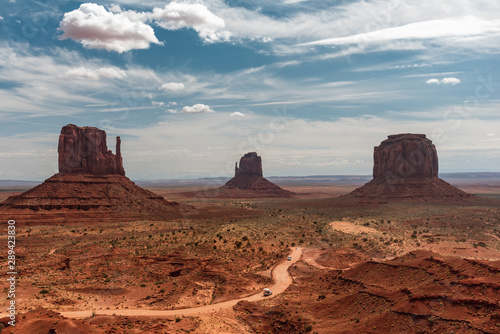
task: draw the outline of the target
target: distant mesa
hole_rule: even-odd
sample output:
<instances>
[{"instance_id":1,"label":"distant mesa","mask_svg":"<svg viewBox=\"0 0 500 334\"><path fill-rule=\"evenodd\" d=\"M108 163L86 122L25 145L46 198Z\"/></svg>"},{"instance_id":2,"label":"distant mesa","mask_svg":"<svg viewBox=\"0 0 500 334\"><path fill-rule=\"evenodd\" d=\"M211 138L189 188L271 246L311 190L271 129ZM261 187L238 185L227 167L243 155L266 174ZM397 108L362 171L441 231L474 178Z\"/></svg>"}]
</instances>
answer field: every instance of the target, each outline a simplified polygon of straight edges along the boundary
<instances>
[{"instance_id":1,"label":"distant mesa","mask_svg":"<svg viewBox=\"0 0 500 334\"><path fill-rule=\"evenodd\" d=\"M48 223L65 221L98 221L122 219L174 218L181 217L194 208L170 201L138 186L125 176L120 149L121 139L117 136L116 149L116 155L107 149L105 131L92 127L80 127L70 124L63 127L60 134L58 150L59 156L59 173L54 175L39 185L19 195L10 197L0 205L0 213L14 217L22 221L40 223Z\"/></svg>"},{"instance_id":2,"label":"distant mesa","mask_svg":"<svg viewBox=\"0 0 500 334\"><path fill-rule=\"evenodd\" d=\"M222 187L220 189L219 197L243 196L244 197L291 197L294 193L283 189L275 184L269 181L263 177L262 160L260 156L258 156L256 152L251 152L244 155L240 160L238 168L237 162L235 165L235 176Z\"/></svg>"},{"instance_id":3,"label":"distant mesa","mask_svg":"<svg viewBox=\"0 0 500 334\"><path fill-rule=\"evenodd\" d=\"M451 185L438 177L438 158L435 146L424 134L407 134L390 135L378 146L374 147L374 156L373 179L362 187L356 189L347 196L369 199L392 199L397 200L404 199L417 200L440 199L466 199L474 196Z\"/></svg>"}]
</instances>

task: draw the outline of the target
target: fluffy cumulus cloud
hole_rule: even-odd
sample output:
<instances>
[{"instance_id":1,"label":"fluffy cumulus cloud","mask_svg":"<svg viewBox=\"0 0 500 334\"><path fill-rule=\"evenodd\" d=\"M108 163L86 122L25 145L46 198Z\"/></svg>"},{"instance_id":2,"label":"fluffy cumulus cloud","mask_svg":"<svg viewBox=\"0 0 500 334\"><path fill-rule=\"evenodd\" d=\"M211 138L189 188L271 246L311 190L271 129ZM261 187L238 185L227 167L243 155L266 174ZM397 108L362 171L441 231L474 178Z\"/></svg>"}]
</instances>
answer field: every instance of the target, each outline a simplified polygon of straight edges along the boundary
<instances>
[{"instance_id":1,"label":"fluffy cumulus cloud","mask_svg":"<svg viewBox=\"0 0 500 334\"><path fill-rule=\"evenodd\" d=\"M185 86L183 83L171 82L170 83L166 83L160 86L159 88L160 90L169 91L177 91L182 90L186 87Z\"/></svg>"},{"instance_id":2,"label":"fluffy cumulus cloud","mask_svg":"<svg viewBox=\"0 0 500 334\"><path fill-rule=\"evenodd\" d=\"M60 29L64 33L59 37L62 39L72 39L77 41L87 48L96 49L104 49L108 51L115 51L120 53L135 49L148 49L151 43L160 44L155 35L153 28L143 22L145 16L138 13L129 12L115 13L109 12L102 6L91 3L80 4L78 9L65 13L60 25Z\"/></svg>"},{"instance_id":3,"label":"fluffy cumulus cloud","mask_svg":"<svg viewBox=\"0 0 500 334\"><path fill-rule=\"evenodd\" d=\"M182 108L181 112L184 113L212 113L215 111L211 109L210 106L203 104L196 104L192 106L186 106Z\"/></svg>"},{"instance_id":4,"label":"fluffy cumulus cloud","mask_svg":"<svg viewBox=\"0 0 500 334\"><path fill-rule=\"evenodd\" d=\"M449 78L445 78L441 80L441 83L445 84L449 84L454 85L461 83L461 80L457 78L451 77Z\"/></svg>"},{"instance_id":5,"label":"fluffy cumulus cloud","mask_svg":"<svg viewBox=\"0 0 500 334\"><path fill-rule=\"evenodd\" d=\"M440 79L433 78L426 81L427 84L439 84L452 85L456 85L461 83L461 80L457 78L453 77L447 77L440 80Z\"/></svg>"},{"instance_id":6,"label":"fluffy cumulus cloud","mask_svg":"<svg viewBox=\"0 0 500 334\"><path fill-rule=\"evenodd\" d=\"M174 30L185 28L192 28L197 31L200 38L207 42L214 42L226 39L229 37L229 33L225 30L224 32L225 24L224 20L211 12L205 5L199 4L194 4L171 2L163 8L155 8L150 16L160 26L165 29Z\"/></svg>"},{"instance_id":7,"label":"fluffy cumulus cloud","mask_svg":"<svg viewBox=\"0 0 500 334\"><path fill-rule=\"evenodd\" d=\"M98 80L102 78L115 79L120 79L126 77L125 71L115 67L103 67L96 69L91 69L83 67L76 68L68 69L62 77L70 79L85 79Z\"/></svg>"},{"instance_id":8,"label":"fluffy cumulus cloud","mask_svg":"<svg viewBox=\"0 0 500 334\"><path fill-rule=\"evenodd\" d=\"M152 12L137 12L130 10L124 11L117 5L111 5L108 12L105 7L92 3L82 3L78 9L65 13L59 29L63 31L60 39L71 39L79 42L87 48L103 49L120 53L136 49L147 49L152 44L162 44L156 37L153 29L149 24L153 22L164 29L173 30L188 28L196 30L200 38L210 43L229 39L230 33L224 30L225 26L224 20L210 11L205 5L171 2L163 8L154 8Z\"/></svg>"}]
</instances>

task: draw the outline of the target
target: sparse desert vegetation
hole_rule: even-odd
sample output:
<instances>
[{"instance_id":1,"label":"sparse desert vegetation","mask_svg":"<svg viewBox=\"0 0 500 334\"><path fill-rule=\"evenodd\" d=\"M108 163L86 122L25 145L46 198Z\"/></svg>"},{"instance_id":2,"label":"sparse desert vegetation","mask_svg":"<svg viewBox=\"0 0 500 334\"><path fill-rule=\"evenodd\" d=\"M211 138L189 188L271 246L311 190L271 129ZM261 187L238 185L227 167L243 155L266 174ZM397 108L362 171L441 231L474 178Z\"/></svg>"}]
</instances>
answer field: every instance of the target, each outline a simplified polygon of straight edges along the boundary
<instances>
[{"instance_id":1,"label":"sparse desert vegetation","mask_svg":"<svg viewBox=\"0 0 500 334\"><path fill-rule=\"evenodd\" d=\"M347 333L389 331L431 332L440 331L495 333L499 328L498 309L500 242L498 192L466 202L406 203L362 203L326 195L324 199L300 193L300 188L290 187L299 197L283 199L188 199L169 187L157 192L175 194L177 201L207 209L205 218L202 209L186 219L74 223L43 225L30 224L18 227L19 290L18 303L26 323L42 317L48 323L71 322L82 328L82 332L113 333L185 332L202 333L218 330L229 333ZM243 302L213 315L157 318L146 321L141 317L118 316L120 310L163 310L194 307L213 304L256 294L272 284L270 269L284 261L291 247L300 247L305 250L300 261L289 270L294 282L283 294L262 302ZM93 316L85 320L63 320L58 312L93 309ZM116 310L117 315L98 315L101 310ZM247 213L239 217L240 209ZM6 294L1 305L6 306Z\"/></svg>"}]
</instances>

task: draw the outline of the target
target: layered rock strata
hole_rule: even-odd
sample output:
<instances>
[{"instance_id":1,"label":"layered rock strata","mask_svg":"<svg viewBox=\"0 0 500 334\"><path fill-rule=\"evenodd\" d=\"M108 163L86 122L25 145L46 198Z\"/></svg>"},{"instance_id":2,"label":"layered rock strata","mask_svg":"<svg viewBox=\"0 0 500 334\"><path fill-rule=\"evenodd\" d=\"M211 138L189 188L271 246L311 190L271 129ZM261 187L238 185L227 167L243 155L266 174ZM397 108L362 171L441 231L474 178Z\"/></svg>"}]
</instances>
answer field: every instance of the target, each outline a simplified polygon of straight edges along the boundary
<instances>
[{"instance_id":1,"label":"layered rock strata","mask_svg":"<svg viewBox=\"0 0 500 334\"><path fill-rule=\"evenodd\" d=\"M220 189L220 197L242 196L245 197L257 197L261 196L266 197L289 197L293 195L293 193L284 189L269 181L263 177L262 160L255 152L251 152L244 155L240 160L239 165L236 162L235 169L235 176L222 187Z\"/></svg>"},{"instance_id":2,"label":"layered rock strata","mask_svg":"<svg viewBox=\"0 0 500 334\"><path fill-rule=\"evenodd\" d=\"M120 144L121 140L117 136L116 155L106 148L106 132L92 127L80 127L70 124L62 128L60 136L58 149L59 157L59 173L54 175L39 185L19 195L10 197L0 205L0 215L5 214L30 223L52 223L74 221L97 221L123 219L161 219L181 217L194 209L190 207L181 205L175 202L169 202L162 197L140 187L126 177L122 161Z\"/></svg>"},{"instance_id":3,"label":"layered rock strata","mask_svg":"<svg viewBox=\"0 0 500 334\"><path fill-rule=\"evenodd\" d=\"M391 135L378 146L374 148L373 180L347 195L361 198L378 199L392 199L396 200L407 199L413 200L446 199L465 199L473 196L451 185L438 177L438 158L436 149L432 141L422 134L407 134Z\"/></svg>"},{"instance_id":4,"label":"layered rock strata","mask_svg":"<svg viewBox=\"0 0 500 334\"><path fill-rule=\"evenodd\" d=\"M120 137L116 137L116 155L107 149L106 140L106 132L94 127L80 127L70 124L63 127L59 139L58 151L59 157L59 173L87 173L95 175L114 174L125 175L121 154L121 141Z\"/></svg>"}]
</instances>

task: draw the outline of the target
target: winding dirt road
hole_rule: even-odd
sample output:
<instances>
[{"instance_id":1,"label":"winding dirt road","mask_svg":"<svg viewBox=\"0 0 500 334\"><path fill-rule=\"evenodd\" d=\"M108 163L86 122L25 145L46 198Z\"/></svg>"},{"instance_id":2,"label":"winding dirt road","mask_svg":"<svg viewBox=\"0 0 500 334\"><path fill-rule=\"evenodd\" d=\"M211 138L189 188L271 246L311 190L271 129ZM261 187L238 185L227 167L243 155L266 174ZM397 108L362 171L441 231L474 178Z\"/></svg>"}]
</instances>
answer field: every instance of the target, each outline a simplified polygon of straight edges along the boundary
<instances>
[{"instance_id":1,"label":"winding dirt road","mask_svg":"<svg viewBox=\"0 0 500 334\"><path fill-rule=\"evenodd\" d=\"M270 297L264 297L262 292L246 297L210 305L192 308L169 310L155 310L133 309L128 309L100 310L96 311L92 310L60 312L63 316L70 318L86 318L92 316L93 312L100 315L142 316L166 317L175 316L190 316L214 312L224 309L231 308L240 301L249 301L253 302L274 297L283 292L292 284L292 279L288 272L288 268L299 260L302 254L302 248L295 248L292 252L292 261L286 260L278 265L273 269L272 274L275 284L269 288L273 293Z\"/></svg>"}]
</instances>

